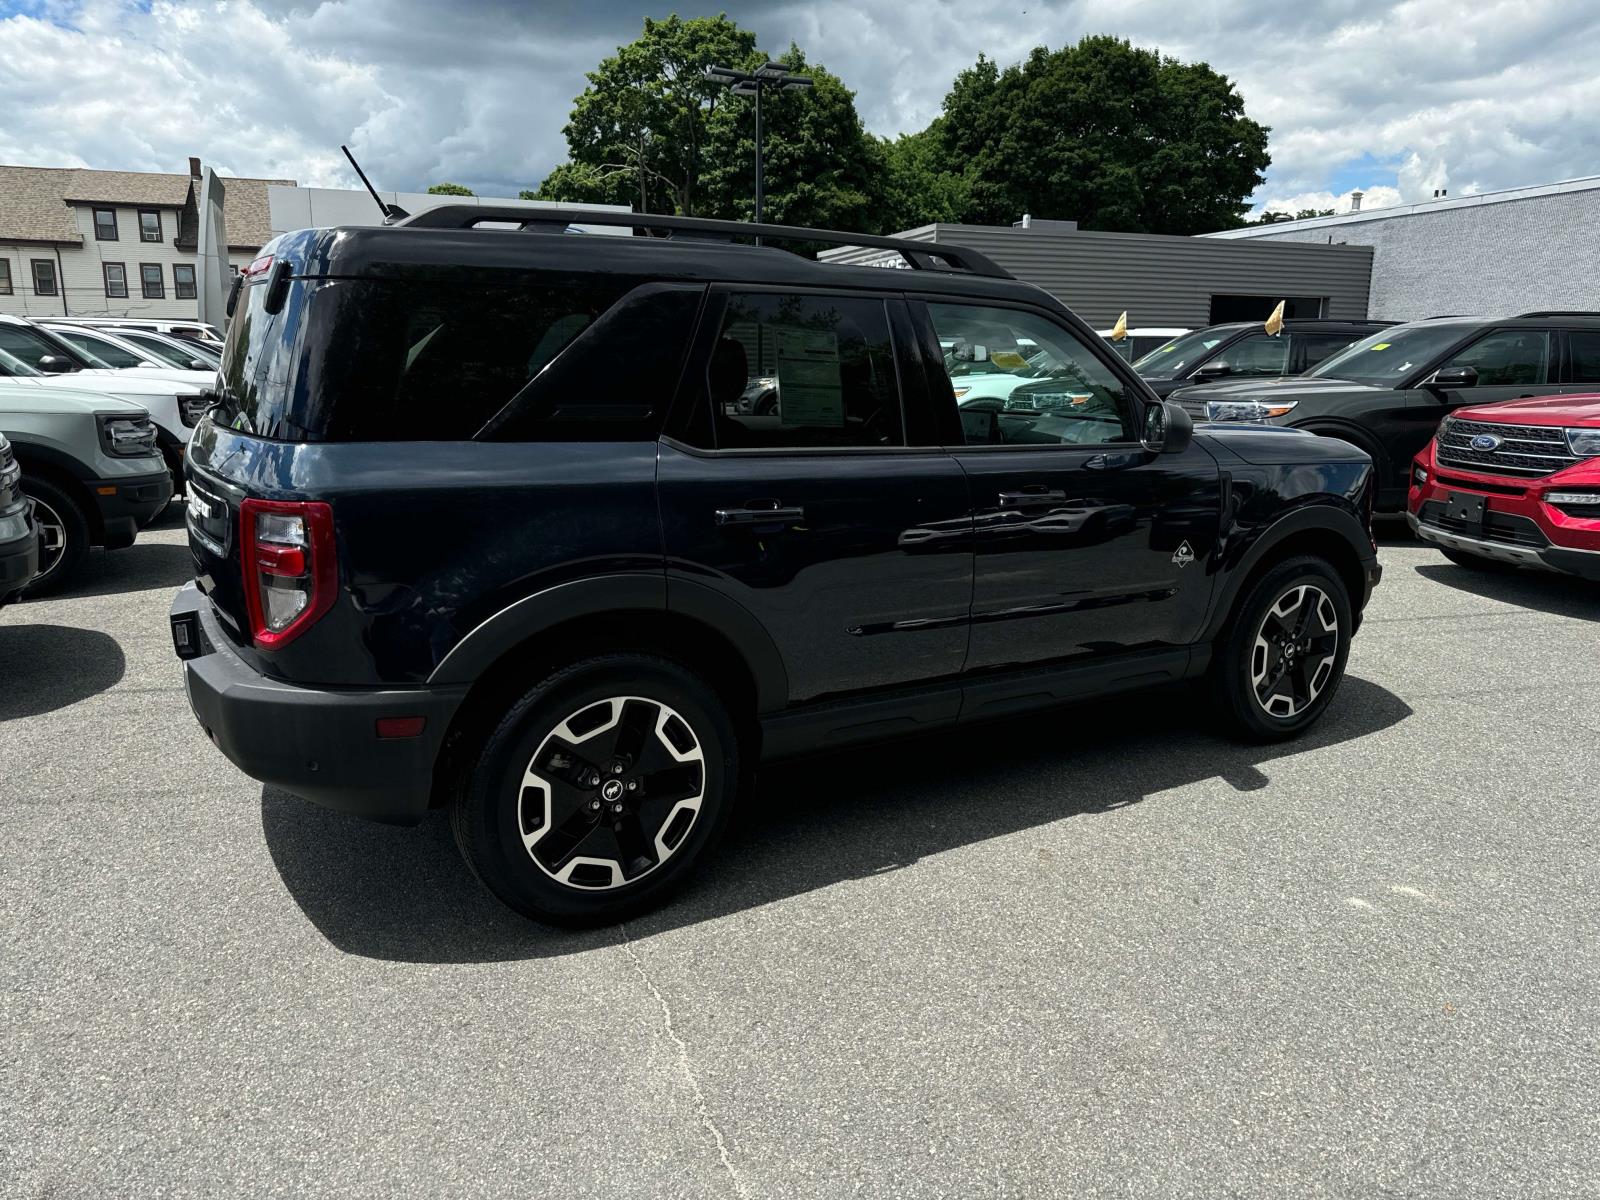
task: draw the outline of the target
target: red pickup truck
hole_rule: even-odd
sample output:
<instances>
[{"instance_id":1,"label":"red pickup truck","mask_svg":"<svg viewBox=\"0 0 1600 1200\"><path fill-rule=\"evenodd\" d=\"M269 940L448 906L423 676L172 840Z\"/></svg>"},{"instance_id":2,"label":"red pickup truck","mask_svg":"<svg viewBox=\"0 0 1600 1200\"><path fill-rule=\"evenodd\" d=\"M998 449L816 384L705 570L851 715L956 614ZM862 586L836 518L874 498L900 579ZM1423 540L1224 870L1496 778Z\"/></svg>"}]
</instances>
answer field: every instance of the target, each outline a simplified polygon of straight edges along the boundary
<instances>
[{"instance_id":1,"label":"red pickup truck","mask_svg":"<svg viewBox=\"0 0 1600 1200\"><path fill-rule=\"evenodd\" d=\"M1414 460L1408 496L1408 520L1416 535L1440 547L1453 562L1469 567L1518 566L1550 570L1600 581L1600 393L1536 398L1459 409L1443 420L1435 437Z\"/></svg>"}]
</instances>

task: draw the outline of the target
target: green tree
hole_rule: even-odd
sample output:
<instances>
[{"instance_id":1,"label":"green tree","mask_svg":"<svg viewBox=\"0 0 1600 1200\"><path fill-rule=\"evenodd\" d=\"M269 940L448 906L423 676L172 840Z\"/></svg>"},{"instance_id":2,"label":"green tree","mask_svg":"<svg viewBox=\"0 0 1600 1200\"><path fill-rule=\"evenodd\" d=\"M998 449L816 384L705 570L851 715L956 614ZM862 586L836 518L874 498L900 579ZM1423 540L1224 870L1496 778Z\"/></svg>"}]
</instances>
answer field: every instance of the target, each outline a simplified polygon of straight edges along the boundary
<instances>
[{"instance_id":1,"label":"green tree","mask_svg":"<svg viewBox=\"0 0 1600 1200\"><path fill-rule=\"evenodd\" d=\"M431 185L427 190L427 194L434 195L473 196L476 194L472 190L462 185L450 182L441 182Z\"/></svg>"},{"instance_id":2,"label":"green tree","mask_svg":"<svg viewBox=\"0 0 1600 1200\"><path fill-rule=\"evenodd\" d=\"M588 74L589 86L577 97L565 132L570 159L543 181L533 198L632 204L637 211L695 213L701 210L701 183L710 124L728 100L726 88L703 77L707 65L739 65L755 60L755 37L724 16L684 19L674 15L664 20L646 19L641 37L623 47Z\"/></svg>"},{"instance_id":3,"label":"green tree","mask_svg":"<svg viewBox=\"0 0 1600 1200\"><path fill-rule=\"evenodd\" d=\"M878 139L878 149L885 163L880 198L882 232L896 232L935 222L957 222L961 220L968 204L968 180L963 174L945 168L941 158L942 118L937 118L926 130L892 139Z\"/></svg>"},{"instance_id":4,"label":"green tree","mask_svg":"<svg viewBox=\"0 0 1600 1200\"><path fill-rule=\"evenodd\" d=\"M1025 213L1079 221L1084 228L1188 235L1237 226L1268 164L1267 128L1245 117L1242 99L1230 81L1204 63L1184 63L1114 37L1094 36L1054 52L1038 46L1022 64L1002 70L985 56L957 77L945 101L936 136L939 168L965 180L965 220L1006 225Z\"/></svg>"},{"instance_id":5,"label":"green tree","mask_svg":"<svg viewBox=\"0 0 1600 1200\"><path fill-rule=\"evenodd\" d=\"M1265 225L1335 215L1335 208L1326 209L1300 209L1292 214L1286 211L1265 210L1255 220L1240 222L1244 225Z\"/></svg>"}]
</instances>

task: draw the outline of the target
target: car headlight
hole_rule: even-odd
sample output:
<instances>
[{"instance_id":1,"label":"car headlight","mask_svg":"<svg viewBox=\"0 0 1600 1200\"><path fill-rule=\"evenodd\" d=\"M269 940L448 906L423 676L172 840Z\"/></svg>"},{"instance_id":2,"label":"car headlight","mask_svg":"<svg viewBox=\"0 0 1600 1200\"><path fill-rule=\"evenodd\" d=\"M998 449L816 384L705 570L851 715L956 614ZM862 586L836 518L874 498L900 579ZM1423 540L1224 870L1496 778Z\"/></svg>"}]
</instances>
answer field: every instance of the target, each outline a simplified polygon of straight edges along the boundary
<instances>
[{"instance_id":1,"label":"car headlight","mask_svg":"<svg viewBox=\"0 0 1600 1200\"><path fill-rule=\"evenodd\" d=\"M1298 401L1278 401L1272 402L1223 400L1205 402L1206 419L1211 422L1249 422L1260 423L1286 414L1296 407Z\"/></svg>"},{"instance_id":2,"label":"car headlight","mask_svg":"<svg viewBox=\"0 0 1600 1200\"><path fill-rule=\"evenodd\" d=\"M218 398L215 392L205 391L178 395L180 418L186 426L195 427Z\"/></svg>"},{"instance_id":3,"label":"car headlight","mask_svg":"<svg viewBox=\"0 0 1600 1200\"><path fill-rule=\"evenodd\" d=\"M144 457L155 453L157 439L155 426L147 416L99 416L98 421L102 446L108 454L119 457Z\"/></svg>"},{"instance_id":4,"label":"car headlight","mask_svg":"<svg viewBox=\"0 0 1600 1200\"><path fill-rule=\"evenodd\" d=\"M1565 432L1569 448L1574 455L1586 458L1600 456L1600 428L1567 428Z\"/></svg>"}]
</instances>

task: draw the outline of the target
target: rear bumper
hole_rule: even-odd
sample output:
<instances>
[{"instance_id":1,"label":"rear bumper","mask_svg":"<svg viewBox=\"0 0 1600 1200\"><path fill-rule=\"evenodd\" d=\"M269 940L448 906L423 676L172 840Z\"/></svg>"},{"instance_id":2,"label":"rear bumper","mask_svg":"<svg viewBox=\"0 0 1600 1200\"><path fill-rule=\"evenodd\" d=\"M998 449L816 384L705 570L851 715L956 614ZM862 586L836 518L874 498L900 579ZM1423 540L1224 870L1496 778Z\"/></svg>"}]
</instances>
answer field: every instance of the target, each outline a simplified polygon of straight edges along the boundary
<instances>
[{"instance_id":1,"label":"rear bumper","mask_svg":"<svg viewBox=\"0 0 1600 1200\"><path fill-rule=\"evenodd\" d=\"M247 775L329 808L388 823L412 824L424 817L431 799L433 767L451 718L466 692L466 688L319 689L296 686L262 676L233 650L208 601L191 583L177 593L170 614L177 640L180 625L189 644L182 652L186 691L194 714L212 742ZM425 717L423 732L416 737L380 739L375 728L379 718Z\"/></svg>"},{"instance_id":2,"label":"rear bumper","mask_svg":"<svg viewBox=\"0 0 1600 1200\"><path fill-rule=\"evenodd\" d=\"M133 544L139 530L147 526L164 511L173 493L172 476L163 470L153 474L87 481L86 486L96 501L103 530L102 544L108 549L121 549Z\"/></svg>"}]
</instances>

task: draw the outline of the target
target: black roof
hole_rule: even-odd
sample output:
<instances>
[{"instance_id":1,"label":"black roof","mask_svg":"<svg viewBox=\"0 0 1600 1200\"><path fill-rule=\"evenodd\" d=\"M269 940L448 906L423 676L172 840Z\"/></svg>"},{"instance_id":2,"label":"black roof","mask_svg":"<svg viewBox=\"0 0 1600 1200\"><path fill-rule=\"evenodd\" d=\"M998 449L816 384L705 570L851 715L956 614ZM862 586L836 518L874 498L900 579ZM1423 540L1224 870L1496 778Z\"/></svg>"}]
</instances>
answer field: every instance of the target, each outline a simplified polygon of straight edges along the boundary
<instances>
[{"instance_id":1,"label":"black roof","mask_svg":"<svg viewBox=\"0 0 1600 1200\"><path fill-rule=\"evenodd\" d=\"M823 230L564 208L535 210L448 204L387 226L331 227L288 232L275 241L272 252L291 262L297 275L368 277L400 274L443 279L460 271L561 271L634 280L743 283L920 292L953 296L1026 299L1061 311L1065 306L1044 290L1015 279L982 255L962 247ZM897 250L912 270L822 262L769 244L748 244L740 239L807 243L821 242ZM668 236L623 236L566 232L569 225L606 225L667 232ZM474 228L479 222L519 222L519 228Z\"/></svg>"},{"instance_id":2,"label":"black roof","mask_svg":"<svg viewBox=\"0 0 1600 1200\"><path fill-rule=\"evenodd\" d=\"M1358 318L1285 318L1282 323L1285 328L1323 327L1336 329L1355 326L1374 329L1391 326L1400 323L1389 320ZM1226 322L1204 327L1195 332L1201 332L1207 329L1256 329L1263 326L1265 318L1258 320Z\"/></svg>"}]
</instances>

